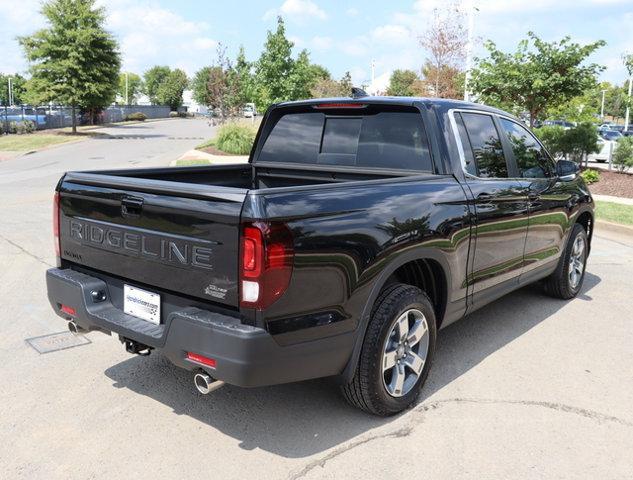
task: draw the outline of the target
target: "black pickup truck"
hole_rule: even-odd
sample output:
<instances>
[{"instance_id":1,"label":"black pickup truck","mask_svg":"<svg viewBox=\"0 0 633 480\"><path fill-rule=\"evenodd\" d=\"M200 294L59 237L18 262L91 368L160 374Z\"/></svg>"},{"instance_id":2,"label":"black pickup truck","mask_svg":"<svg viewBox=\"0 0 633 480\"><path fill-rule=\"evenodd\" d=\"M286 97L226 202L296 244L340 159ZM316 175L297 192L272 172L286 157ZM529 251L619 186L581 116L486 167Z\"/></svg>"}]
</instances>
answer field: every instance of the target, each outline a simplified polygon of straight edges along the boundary
<instances>
[{"instance_id":1,"label":"black pickup truck","mask_svg":"<svg viewBox=\"0 0 633 480\"><path fill-rule=\"evenodd\" d=\"M66 173L56 187L54 225L59 265L47 272L48 297L53 308L77 334L95 331L117 334L129 352L143 354L158 349L176 365L194 372L194 384L204 394L225 383L251 387L335 376L348 402L376 415L396 414L414 402L431 367L438 330L511 291L539 280L549 294L566 300L581 290L594 222L592 198L574 162L554 161L535 136L518 120L498 109L457 101L414 98L360 97L280 103L270 108L264 116L247 164L80 172Z\"/></svg>"}]
</instances>

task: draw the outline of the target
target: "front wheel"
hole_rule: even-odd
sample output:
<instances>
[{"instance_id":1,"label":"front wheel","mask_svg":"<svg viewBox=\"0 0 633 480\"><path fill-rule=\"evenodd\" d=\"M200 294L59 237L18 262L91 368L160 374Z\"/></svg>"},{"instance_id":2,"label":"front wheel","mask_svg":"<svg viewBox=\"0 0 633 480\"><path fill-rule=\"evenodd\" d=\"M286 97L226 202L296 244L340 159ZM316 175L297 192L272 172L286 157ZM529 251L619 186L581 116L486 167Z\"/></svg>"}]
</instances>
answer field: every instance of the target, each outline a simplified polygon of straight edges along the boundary
<instances>
[{"instance_id":1,"label":"front wheel","mask_svg":"<svg viewBox=\"0 0 633 480\"><path fill-rule=\"evenodd\" d=\"M570 299L576 296L582 288L585 274L586 262L589 248L587 234L583 227L576 223L573 228L567 244L556 269L549 277L545 279L545 288L547 293L554 297L564 299Z\"/></svg>"},{"instance_id":2,"label":"front wheel","mask_svg":"<svg viewBox=\"0 0 633 480\"><path fill-rule=\"evenodd\" d=\"M425 293L413 286L402 284L387 286L376 302L365 336L358 364L352 380L342 388L343 394L349 403L370 413L383 416L395 414L409 407L416 399L428 375L434 354L436 337L436 319L432 303Z\"/></svg>"}]
</instances>

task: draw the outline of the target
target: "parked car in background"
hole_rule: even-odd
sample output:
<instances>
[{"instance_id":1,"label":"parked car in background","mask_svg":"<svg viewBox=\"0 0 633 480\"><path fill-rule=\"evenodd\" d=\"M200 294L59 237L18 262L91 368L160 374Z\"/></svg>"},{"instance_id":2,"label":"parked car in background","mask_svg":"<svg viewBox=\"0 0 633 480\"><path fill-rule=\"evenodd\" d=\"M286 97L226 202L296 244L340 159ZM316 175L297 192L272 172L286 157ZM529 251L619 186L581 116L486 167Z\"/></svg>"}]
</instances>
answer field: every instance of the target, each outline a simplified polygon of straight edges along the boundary
<instances>
[{"instance_id":1,"label":"parked car in background","mask_svg":"<svg viewBox=\"0 0 633 480\"><path fill-rule=\"evenodd\" d=\"M599 152L593 154L589 154L588 161L595 161L600 163L604 163L608 161L609 155L610 150L615 147L615 142L613 141L604 140L602 137L599 137L597 142L600 149ZM613 147L610 145L613 144Z\"/></svg>"},{"instance_id":2,"label":"parked car in background","mask_svg":"<svg viewBox=\"0 0 633 480\"><path fill-rule=\"evenodd\" d=\"M617 141L624 136L623 135L623 134L615 130L599 130L599 134L602 139L609 141Z\"/></svg>"},{"instance_id":3,"label":"parked car in background","mask_svg":"<svg viewBox=\"0 0 633 480\"><path fill-rule=\"evenodd\" d=\"M257 116L257 113L256 108L254 103L246 103L243 110L243 114L245 118L252 118Z\"/></svg>"},{"instance_id":4,"label":"parked car in background","mask_svg":"<svg viewBox=\"0 0 633 480\"><path fill-rule=\"evenodd\" d=\"M567 130L575 127L577 123L560 120L545 120L542 125L545 126L559 126Z\"/></svg>"}]
</instances>

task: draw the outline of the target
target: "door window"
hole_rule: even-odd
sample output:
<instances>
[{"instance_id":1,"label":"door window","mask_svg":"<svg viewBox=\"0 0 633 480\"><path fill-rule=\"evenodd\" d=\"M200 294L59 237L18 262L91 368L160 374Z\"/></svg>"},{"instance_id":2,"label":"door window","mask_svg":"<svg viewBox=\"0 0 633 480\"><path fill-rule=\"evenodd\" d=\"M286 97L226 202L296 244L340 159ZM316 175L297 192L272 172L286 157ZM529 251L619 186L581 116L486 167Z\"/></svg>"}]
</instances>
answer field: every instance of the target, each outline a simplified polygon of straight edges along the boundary
<instances>
[{"instance_id":1,"label":"door window","mask_svg":"<svg viewBox=\"0 0 633 480\"><path fill-rule=\"evenodd\" d=\"M467 139L475 161L477 176L483 178L504 178L508 177L508 173L507 166L500 138L491 116L484 114L462 112L461 115L465 129L467 133ZM462 143L466 143L464 139Z\"/></svg>"},{"instance_id":2,"label":"door window","mask_svg":"<svg viewBox=\"0 0 633 480\"><path fill-rule=\"evenodd\" d=\"M519 176L523 178L547 178L552 175L554 166L548 155L541 145L527 129L517 123L501 117L500 123L510 142L519 172Z\"/></svg>"}]
</instances>

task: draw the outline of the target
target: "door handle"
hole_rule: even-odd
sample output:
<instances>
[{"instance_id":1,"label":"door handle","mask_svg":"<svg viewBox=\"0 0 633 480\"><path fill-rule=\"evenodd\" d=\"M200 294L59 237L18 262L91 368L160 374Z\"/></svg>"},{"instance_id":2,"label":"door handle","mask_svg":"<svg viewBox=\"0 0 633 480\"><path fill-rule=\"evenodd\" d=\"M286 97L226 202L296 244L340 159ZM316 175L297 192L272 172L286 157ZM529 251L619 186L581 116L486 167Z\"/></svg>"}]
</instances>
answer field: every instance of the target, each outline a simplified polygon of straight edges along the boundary
<instances>
[{"instance_id":1,"label":"door handle","mask_svg":"<svg viewBox=\"0 0 633 480\"><path fill-rule=\"evenodd\" d=\"M491 194L487 193L481 193L477 195L477 200L480 201L489 201L493 199L495 197Z\"/></svg>"},{"instance_id":2,"label":"door handle","mask_svg":"<svg viewBox=\"0 0 633 480\"><path fill-rule=\"evenodd\" d=\"M123 216L132 217L140 216L142 210L143 204L143 199L136 197L124 197L121 202L121 211Z\"/></svg>"}]
</instances>

